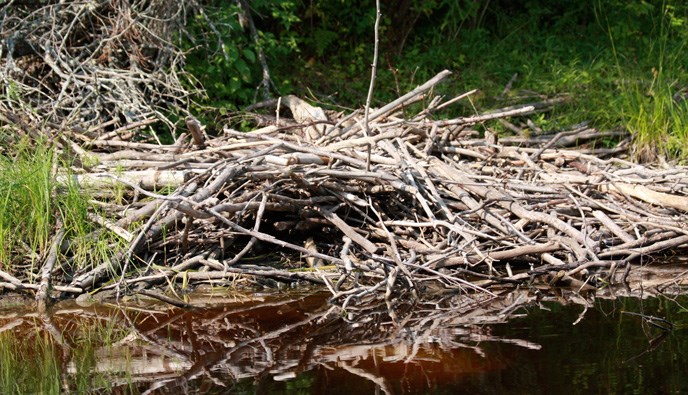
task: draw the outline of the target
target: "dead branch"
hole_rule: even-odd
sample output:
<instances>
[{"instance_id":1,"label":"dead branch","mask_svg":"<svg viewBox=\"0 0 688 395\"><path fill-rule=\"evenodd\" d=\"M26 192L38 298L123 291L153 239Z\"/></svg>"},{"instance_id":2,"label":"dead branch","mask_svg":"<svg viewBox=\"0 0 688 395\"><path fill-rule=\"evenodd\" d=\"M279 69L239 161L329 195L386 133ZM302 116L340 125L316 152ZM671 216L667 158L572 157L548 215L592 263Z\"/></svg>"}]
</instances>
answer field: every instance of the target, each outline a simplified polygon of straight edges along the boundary
<instances>
[{"instance_id":1,"label":"dead branch","mask_svg":"<svg viewBox=\"0 0 688 395\"><path fill-rule=\"evenodd\" d=\"M688 229L683 218L688 210L683 201L688 192L688 169L678 166L669 170L634 164L605 151L564 149L559 147L565 137L595 138L588 128L559 133L551 143L541 139L489 142L469 130L471 124L544 110L555 104L557 100L448 120L433 120L434 111L446 104L436 97L428 101L432 107L405 121L393 116L400 107L423 96L451 73L444 71L409 93L369 114L371 133L367 135L361 113L342 117L347 121L327 119L325 111L293 96L282 100L294 116L287 127L271 127L242 134L227 127L219 137L204 137L203 144L161 145L125 140L98 140L85 145L79 136L64 136L65 147L78 140L82 157L99 157L99 163L69 176L58 174L57 181L94 189L122 188L125 202L94 218L100 232L112 232L129 244L113 252L111 260L83 273L51 273L52 288L66 292L139 292L164 282L174 290L180 284L233 284L240 281L324 284L332 294L332 302L354 318L379 308L399 326L413 319L413 306L426 303L439 305L461 293L488 303L498 299L502 289L519 285L595 290L612 282L632 278L633 272L617 273L618 268L626 269L640 257L688 247ZM28 280L40 274L29 269L0 273L0 287L29 293L39 288ZM510 312L518 302L512 301L501 308ZM109 207L105 193L100 207Z\"/></svg>"}]
</instances>

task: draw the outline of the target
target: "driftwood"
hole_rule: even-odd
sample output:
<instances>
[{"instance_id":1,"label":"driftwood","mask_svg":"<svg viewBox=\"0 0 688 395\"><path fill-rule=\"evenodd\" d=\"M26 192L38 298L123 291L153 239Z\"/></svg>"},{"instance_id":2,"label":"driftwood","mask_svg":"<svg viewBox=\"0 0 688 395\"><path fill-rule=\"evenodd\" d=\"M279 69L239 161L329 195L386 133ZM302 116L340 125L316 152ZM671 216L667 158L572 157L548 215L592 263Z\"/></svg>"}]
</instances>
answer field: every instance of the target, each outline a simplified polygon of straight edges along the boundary
<instances>
[{"instance_id":1,"label":"driftwood","mask_svg":"<svg viewBox=\"0 0 688 395\"><path fill-rule=\"evenodd\" d=\"M54 289L72 293L116 290L119 295L161 284L203 283L224 284L235 282L242 275L293 283L303 281L325 285L332 294L332 302L345 309L375 301L386 304L389 314L400 321L406 306L467 292L494 297L500 288L524 284L572 284L593 288L625 280L617 275L644 256L687 247L688 168L657 169L625 161L617 156L627 150L625 139L612 149L565 148L580 136L588 141L597 133L593 128L579 127L558 133L551 141L540 137L528 144L480 137L473 127L486 120L517 116L545 110L558 102L554 100L453 119L433 120L432 113L456 99L431 98L429 91L451 73L445 71L413 91L369 114L367 134L360 114L323 120L323 111L290 96L281 102L300 118L297 124L282 119L281 123L245 133L225 127L220 135L205 140L202 146L186 137L169 146L131 141L99 139L73 150L87 163L97 163L80 174L60 174L58 179L75 181L98 198L115 218L94 217L105 230L119 234L129 247L113 252L111 260L70 279L53 277ZM0 287L11 289L34 289L27 274L0 272ZM114 206L106 198L113 182L128 190L129 206ZM400 112L419 102L429 103L415 116L402 120ZM281 264L267 264L281 258Z\"/></svg>"}]
</instances>

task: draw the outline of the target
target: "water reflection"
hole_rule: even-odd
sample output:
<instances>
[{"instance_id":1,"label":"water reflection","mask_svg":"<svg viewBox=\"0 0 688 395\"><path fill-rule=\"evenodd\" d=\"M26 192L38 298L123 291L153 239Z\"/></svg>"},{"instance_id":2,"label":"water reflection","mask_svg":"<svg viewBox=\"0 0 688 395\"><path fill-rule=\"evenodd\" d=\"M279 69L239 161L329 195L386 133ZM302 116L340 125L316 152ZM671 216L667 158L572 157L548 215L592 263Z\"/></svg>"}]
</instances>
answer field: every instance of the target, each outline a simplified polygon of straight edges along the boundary
<instances>
[{"instance_id":1,"label":"water reflection","mask_svg":"<svg viewBox=\"0 0 688 395\"><path fill-rule=\"evenodd\" d=\"M685 372L686 342L678 335L683 317L680 300L624 298L613 300L595 299L570 292L544 298L531 290L504 296L501 305L492 300L489 308L475 309L482 301L471 295L472 308L449 311L430 309L407 319L406 325L397 325L370 309L353 313L369 315L351 322L327 304L328 293L279 293L253 294L219 293L193 296L190 302L204 308L180 309L152 301L116 305L108 304L83 307L71 302L58 305L48 317L13 309L0 309L0 392L218 393L497 393L622 392L635 375L642 375L644 388L661 378L661 389L671 391L688 389L672 375ZM620 314L623 310L663 317L679 326L660 343L656 338L660 330L647 324L641 316ZM562 303L547 302L553 298Z\"/></svg>"}]
</instances>

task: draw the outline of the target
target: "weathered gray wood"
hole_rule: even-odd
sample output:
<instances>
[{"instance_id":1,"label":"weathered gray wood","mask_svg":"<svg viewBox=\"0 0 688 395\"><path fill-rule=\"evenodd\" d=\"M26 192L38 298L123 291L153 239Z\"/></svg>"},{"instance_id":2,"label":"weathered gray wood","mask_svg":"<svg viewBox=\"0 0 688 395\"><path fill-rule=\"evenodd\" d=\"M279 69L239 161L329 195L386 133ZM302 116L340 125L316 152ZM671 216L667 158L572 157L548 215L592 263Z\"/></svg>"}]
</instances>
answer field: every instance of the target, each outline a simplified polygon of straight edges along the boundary
<instances>
[{"instance_id":1,"label":"weathered gray wood","mask_svg":"<svg viewBox=\"0 0 688 395\"><path fill-rule=\"evenodd\" d=\"M533 110L521 107L449 120L431 120L432 110L444 106L438 98L431 99L427 108L409 120L394 118L401 105L421 96L449 73L440 73L436 78L371 114L371 134L363 132L358 112L336 126L308 130L323 122L324 112L294 97L283 100L301 117L251 134L224 128L222 135L193 146L189 140L168 147L124 141L105 146L105 141L90 146L95 152L80 151L80 157L103 155L107 160L73 177L86 186L86 180L106 180L125 188L128 202L117 205L102 198L98 204L107 212L90 215L100 232L114 233L129 244L113 251L111 260L75 276L68 288L64 278L50 278L55 288L74 293L101 288L120 293L148 288L164 280L227 284L241 275L264 277L291 282L303 280L325 285L341 308L353 309L357 303L381 302L394 320L396 303L414 303L446 297L448 292L471 292L494 298L492 287L537 282L546 287L564 283L594 288L598 279L615 278L615 270L642 256L672 249L688 249L688 230L682 217L688 192L688 169L656 169L617 158L606 159L589 151L553 148L567 136L576 136L578 131L564 132L550 142L536 139L527 144L496 139L489 143L466 125ZM36 291L40 286L28 284L29 274L0 272L1 288ZM279 255L283 267L258 268L244 264L249 260ZM174 192L157 190L168 175ZM553 103L543 103L534 109L543 110ZM586 139L595 135L586 129ZM302 136L300 129L314 135Z\"/></svg>"}]
</instances>

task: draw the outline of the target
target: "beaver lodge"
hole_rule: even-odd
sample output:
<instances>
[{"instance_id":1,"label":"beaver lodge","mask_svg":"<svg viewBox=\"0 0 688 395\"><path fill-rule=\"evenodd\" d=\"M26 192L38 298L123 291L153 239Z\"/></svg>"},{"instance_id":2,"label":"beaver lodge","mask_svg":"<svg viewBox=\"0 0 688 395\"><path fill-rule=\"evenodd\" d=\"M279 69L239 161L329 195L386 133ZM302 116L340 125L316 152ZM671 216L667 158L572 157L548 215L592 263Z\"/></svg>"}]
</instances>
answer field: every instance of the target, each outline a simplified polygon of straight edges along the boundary
<instances>
[{"instance_id":1,"label":"beaver lodge","mask_svg":"<svg viewBox=\"0 0 688 395\"><path fill-rule=\"evenodd\" d=\"M69 267L69 241L64 229L57 229L50 253L39 263L11 272L1 271L0 293L10 290L34 293L41 307L53 299L101 295L143 294L184 306L178 291L202 284L229 286L261 283L316 284L330 291L333 311L353 313L375 310L399 323L420 311L449 310L465 315L499 306L493 313L503 315L558 288L589 293L648 277L647 259L688 247L688 228L684 219L688 206L688 171L684 168L650 168L614 156L627 150L623 134L617 148L584 148L607 134L582 126L547 136L504 138L482 137L472 128L485 120L521 116L548 109L556 99L467 117L437 120L432 113L469 96L471 92L449 99L432 96L432 88L451 73L444 71L409 93L370 113L328 113L291 95L262 105L277 116L270 125L245 133L226 127L216 136L208 137L194 118L187 119L189 133L179 135L171 145L133 140L144 121L94 138L76 132L63 135L54 143L83 165L56 174L60 184L75 183L92 195L108 216L91 213L101 232L114 232L123 242L108 261L74 272ZM678 292L686 281L685 272L674 272L643 287L660 292ZM124 189L121 202L113 200L113 189ZM411 116L408 108L423 108Z\"/></svg>"}]
</instances>

